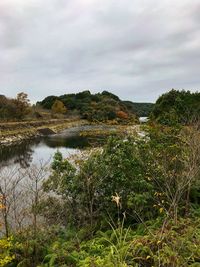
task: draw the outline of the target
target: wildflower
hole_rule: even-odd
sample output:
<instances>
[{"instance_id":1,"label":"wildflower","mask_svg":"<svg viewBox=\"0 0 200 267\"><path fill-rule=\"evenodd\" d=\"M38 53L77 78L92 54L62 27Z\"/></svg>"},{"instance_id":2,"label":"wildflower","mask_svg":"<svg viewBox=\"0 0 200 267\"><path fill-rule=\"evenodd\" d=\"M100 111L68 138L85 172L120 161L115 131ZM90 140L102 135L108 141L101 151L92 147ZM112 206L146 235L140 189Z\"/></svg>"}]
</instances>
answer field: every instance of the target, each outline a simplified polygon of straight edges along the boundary
<instances>
[{"instance_id":1,"label":"wildflower","mask_svg":"<svg viewBox=\"0 0 200 267\"><path fill-rule=\"evenodd\" d=\"M121 197L116 193L115 192L115 196L112 196L112 201L116 203L117 207L120 207L121 205L120 201Z\"/></svg>"}]
</instances>

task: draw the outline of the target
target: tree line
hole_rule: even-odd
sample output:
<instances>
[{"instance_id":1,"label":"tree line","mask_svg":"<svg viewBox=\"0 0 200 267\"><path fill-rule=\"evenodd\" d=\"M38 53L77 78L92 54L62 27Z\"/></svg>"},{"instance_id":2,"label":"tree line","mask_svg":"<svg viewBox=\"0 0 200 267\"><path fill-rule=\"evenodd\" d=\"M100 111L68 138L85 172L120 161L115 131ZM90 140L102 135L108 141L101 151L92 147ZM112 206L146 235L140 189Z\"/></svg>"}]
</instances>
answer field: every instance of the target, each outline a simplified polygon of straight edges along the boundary
<instances>
[{"instance_id":1,"label":"tree line","mask_svg":"<svg viewBox=\"0 0 200 267\"><path fill-rule=\"evenodd\" d=\"M59 96L49 96L39 102L35 105L31 106L27 94L22 92L17 95L16 98L8 98L4 95L0 95L0 120L21 120L27 118L29 114L29 118L45 118L47 115L53 117L61 115L68 117L72 115L76 115L83 119L86 119L90 121L107 121L111 120L139 122L137 120L138 117L149 117L152 122L155 121L158 123L165 125L180 124L187 124L193 118L199 118L200 114L200 93L198 92L193 93L189 91L181 90L183 91L172 89L158 98L155 104L147 103L134 103L130 101L123 101L119 99L119 97L107 91L103 91L102 93L92 94L88 91L84 91L76 94L67 94Z\"/></svg>"},{"instance_id":2,"label":"tree line","mask_svg":"<svg viewBox=\"0 0 200 267\"><path fill-rule=\"evenodd\" d=\"M59 96L49 96L37 104L44 108L59 111L64 113L67 111L72 111L77 112L82 119L86 119L90 121L95 121L122 120L128 120L137 121L137 116L135 112L131 109L129 105L119 99L119 97L107 91L103 91L102 93L93 94L89 91L85 91L75 94L67 94Z\"/></svg>"}]
</instances>

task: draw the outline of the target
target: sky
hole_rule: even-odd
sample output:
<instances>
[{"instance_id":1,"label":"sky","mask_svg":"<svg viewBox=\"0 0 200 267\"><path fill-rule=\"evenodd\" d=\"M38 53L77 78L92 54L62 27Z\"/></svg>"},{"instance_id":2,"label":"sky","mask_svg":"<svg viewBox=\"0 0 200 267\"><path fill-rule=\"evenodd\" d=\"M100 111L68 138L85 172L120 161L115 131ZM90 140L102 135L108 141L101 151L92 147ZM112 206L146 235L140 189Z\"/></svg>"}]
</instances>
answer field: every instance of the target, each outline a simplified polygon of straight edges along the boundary
<instances>
[{"instance_id":1,"label":"sky","mask_svg":"<svg viewBox=\"0 0 200 267\"><path fill-rule=\"evenodd\" d=\"M54 0L0 0L0 93L12 97L22 91L27 93L32 102L40 100L49 95L58 95L88 90L94 93L106 90L118 95L121 99L139 102L155 102L158 96L172 88L199 91L200 85L200 0Z\"/></svg>"}]
</instances>

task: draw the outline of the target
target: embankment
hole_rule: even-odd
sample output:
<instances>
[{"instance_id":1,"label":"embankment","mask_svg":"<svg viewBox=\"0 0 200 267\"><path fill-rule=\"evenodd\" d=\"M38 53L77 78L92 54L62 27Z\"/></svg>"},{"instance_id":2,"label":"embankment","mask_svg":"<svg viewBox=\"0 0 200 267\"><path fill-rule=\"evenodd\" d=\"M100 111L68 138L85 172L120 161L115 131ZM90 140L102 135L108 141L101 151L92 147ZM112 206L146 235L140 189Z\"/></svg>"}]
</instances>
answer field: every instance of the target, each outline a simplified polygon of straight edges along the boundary
<instances>
[{"instance_id":1,"label":"embankment","mask_svg":"<svg viewBox=\"0 0 200 267\"><path fill-rule=\"evenodd\" d=\"M89 122L85 120L79 120L59 119L51 119L53 120L49 120L43 121L45 120L35 121L13 122L6 122L0 123L0 146L6 146L22 142L23 141L34 138L39 136L52 134L57 133L65 129L73 127L78 126L89 124Z\"/></svg>"}]
</instances>

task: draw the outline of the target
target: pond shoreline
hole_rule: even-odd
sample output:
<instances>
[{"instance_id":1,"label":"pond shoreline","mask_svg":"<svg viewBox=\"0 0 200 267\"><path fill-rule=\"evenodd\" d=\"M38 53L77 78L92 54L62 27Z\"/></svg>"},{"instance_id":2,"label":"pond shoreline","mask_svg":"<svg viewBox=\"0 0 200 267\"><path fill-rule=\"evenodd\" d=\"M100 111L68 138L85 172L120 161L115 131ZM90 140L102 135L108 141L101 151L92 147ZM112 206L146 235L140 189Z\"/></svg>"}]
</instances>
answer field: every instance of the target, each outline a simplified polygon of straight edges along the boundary
<instances>
[{"instance_id":1,"label":"pond shoreline","mask_svg":"<svg viewBox=\"0 0 200 267\"><path fill-rule=\"evenodd\" d=\"M36 138L50 135L59 134L68 129L75 128L73 127L90 126L105 127L105 129L98 130L98 134L103 135L108 135L112 133L106 129L108 127L115 128L115 133L120 133L129 134L139 130L138 129L139 125L115 125L107 123L92 123L86 120L74 119L76 120L62 119L56 119L58 120L38 121L12 122L4 123L0 123L0 147L5 147L19 144L29 140L32 140ZM86 131L80 129L80 135L97 135L96 129L90 132L90 133Z\"/></svg>"},{"instance_id":2,"label":"pond shoreline","mask_svg":"<svg viewBox=\"0 0 200 267\"><path fill-rule=\"evenodd\" d=\"M15 122L5 123L1 123L0 128L0 147L2 147L14 145L22 143L22 142L30 140L47 135L54 134L56 134L66 129L70 128L85 125L89 125L90 123L88 121L84 120L76 120L62 119L64 120L59 120L39 121Z\"/></svg>"}]
</instances>

